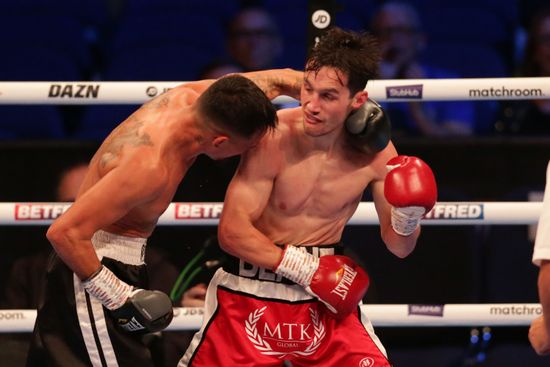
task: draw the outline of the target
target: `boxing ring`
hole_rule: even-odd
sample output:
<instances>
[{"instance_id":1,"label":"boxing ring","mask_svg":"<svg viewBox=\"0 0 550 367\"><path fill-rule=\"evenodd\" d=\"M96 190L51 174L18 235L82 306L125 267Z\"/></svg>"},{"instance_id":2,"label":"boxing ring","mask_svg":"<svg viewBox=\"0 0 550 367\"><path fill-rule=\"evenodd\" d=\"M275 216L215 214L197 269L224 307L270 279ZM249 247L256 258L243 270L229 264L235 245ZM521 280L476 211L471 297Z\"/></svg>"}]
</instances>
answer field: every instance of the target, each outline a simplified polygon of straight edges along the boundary
<instances>
[{"instance_id":1,"label":"boxing ring","mask_svg":"<svg viewBox=\"0 0 550 367\"><path fill-rule=\"evenodd\" d=\"M487 326L528 326L532 320L543 312L540 304L498 304L404 304L400 305L390 304L363 305L374 326L385 327L442 327L482 325ZM422 221L422 226L439 225L528 225L537 223L542 207L542 202L438 202ZM69 208L71 203L20 203L0 203L0 225L20 226L37 225L47 225ZM207 226L217 225L224 203L172 202L159 219L158 225ZM0 310L0 332L32 332L36 310ZM174 318L167 330L190 330L199 328L202 318L202 308L176 308ZM347 225L378 225L378 218L373 203L362 201Z\"/></svg>"},{"instance_id":2,"label":"boxing ring","mask_svg":"<svg viewBox=\"0 0 550 367\"><path fill-rule=\"evenodd\" d=\"M366 85L370 97L379 101L391 102L412 101L546 99L550 97L550 78L472 78L458 79L376 80ZM533 319L543 313L540 304L499 303L495 304L386 304L362 305L375 327L433 327L484 326L528 326ZM74 105L81 104L140 104L184 82L0 82L0 104L30 105L35 104ZM542 202L439 202L421 222L423 226L452 225L531 225L537 223L542 209ZM71 203L18 203L0 203L0 226L47 226L67 209ZM159 219L158 226L217 226L224 203L201 202L176 202L171 204ZM36 310L16 310L2 309L0 313L0 333L32 331L36 314ZM200 328L202 317L202 308L175 308L175 316L168 330L191 330ZM378 225L378 219L373 203L362 201L347 225ZM290 97L279 97L273 101L279 103L294 102Z\"/></svg>"}]
</instances>

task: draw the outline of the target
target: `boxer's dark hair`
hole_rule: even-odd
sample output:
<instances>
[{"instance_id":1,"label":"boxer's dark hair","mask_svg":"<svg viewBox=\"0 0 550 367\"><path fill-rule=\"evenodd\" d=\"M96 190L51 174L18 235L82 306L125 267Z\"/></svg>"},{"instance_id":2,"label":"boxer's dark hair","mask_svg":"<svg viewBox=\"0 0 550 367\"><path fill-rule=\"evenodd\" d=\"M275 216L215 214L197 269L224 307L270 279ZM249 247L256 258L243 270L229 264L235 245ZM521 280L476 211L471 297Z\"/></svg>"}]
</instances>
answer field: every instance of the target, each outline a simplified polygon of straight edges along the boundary
<instances>
[{"instance_id":1,"label":"boxer's dark hair","mask_svg":"<svg viewBox=\"0 0 550 367\"><path fill-rule=\"evenodd\" d=\"M199 98L197 103L200 113L219 128L235 133L244 138L249 138L259 133L263 133L276 127L278 121L275 107L260 88L249 79L239 75L229 75L218 80L211 85Z\"/></svg>"},{"instance_id":2,"label":"boxer's dark hair","mask_svg":"<svg viewBox=\"0 0 550 367\"><path fill-rule=\"evenodd\" d=\"M316 73L323 67L331 67L339 70L348 76L348 87L352 94L364 89L368 81L378 77L379 73L379 63L381 59L381 55L375 38L369 34L347 31L334 27L321 37L319 41L311 50L305 65L305 72L311 71Z\"/></svg>"}]
</instances>

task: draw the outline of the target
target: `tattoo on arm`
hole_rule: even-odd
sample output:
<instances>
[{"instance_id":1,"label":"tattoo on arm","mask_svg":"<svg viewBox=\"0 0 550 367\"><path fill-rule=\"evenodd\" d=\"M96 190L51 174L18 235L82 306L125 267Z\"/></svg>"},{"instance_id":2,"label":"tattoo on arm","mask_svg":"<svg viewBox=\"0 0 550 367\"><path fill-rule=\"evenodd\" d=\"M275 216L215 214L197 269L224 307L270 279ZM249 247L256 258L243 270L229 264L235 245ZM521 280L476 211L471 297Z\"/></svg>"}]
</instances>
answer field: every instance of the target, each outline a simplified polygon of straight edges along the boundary
<instances>
[{"instance_id":1,"label":"tattoo on arm","mask_svg":"<svg viewBox=\"0 0 550 367\"><path fill-rule=\"evenodd\" d=\"M301 75L300 77L294 78L291 84L290 88L292 92L296 94L295 97L299 97L301 92L301 90L303 83L303 78Z\"/></svg>"},{"instance_id":2,"label":"tattoo on arm","mask_svg":"<svg viewBox=\"0 0 550 367\"><path fill-rule=\"evenodd\" d=\"M101 155L100 165L103 168L111 161L116 158L119 157L124 147L127 146L136 147L141 145L152 146L154 145L148 133L139 131L144 124L144 122L139 120L132 114L127 120L116 128L110 137L106 140L104 145L102 148L103 151Z\"/></svg>"},{"instance_id":3,"label":"tattoo on arm","mask_svg":"<svg viewBox=\"0 0 550 367\"><path fill-rule=\"evenodd\" d=\"M248 78L257 85L265 94L269 96L270 90L272 89L272 85L270 82L270 78L268 78L260 76L252 76Z\"/></svg>"},{"instance_id":4,"label":"tattoo on arm","mask_svg":"<svg viewBox=\"0 0 550 367\"><path fill-rule=\"evenodd\" d=\"M271 77L261 76L255 76L250 78L270 99L272 99L282 94L286 94L292 97L299 97L303 81L302 77L298 78Z\"/></svg>"},{"instance_id":5,"label":"tattoo on arm","mask_svg":"<svg viewBox=\"0 0 550 367\"><path fill-rule=\"evenodd\" d=\"M167 106L169 101L169 97L163 94L162 94L150 100L143 105L142 108L151 109L158 109L163 108Z\"/></svg>"}]
</instances>

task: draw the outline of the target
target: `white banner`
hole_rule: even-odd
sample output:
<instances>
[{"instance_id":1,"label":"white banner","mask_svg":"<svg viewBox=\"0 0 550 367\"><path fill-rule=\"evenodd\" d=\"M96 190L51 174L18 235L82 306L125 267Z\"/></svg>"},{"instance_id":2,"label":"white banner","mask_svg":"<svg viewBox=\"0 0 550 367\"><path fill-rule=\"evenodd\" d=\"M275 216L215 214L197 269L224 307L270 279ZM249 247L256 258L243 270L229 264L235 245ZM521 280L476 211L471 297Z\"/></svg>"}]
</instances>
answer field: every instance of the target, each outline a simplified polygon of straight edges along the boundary
<instances>
[{"instance_id":1,"label":"white banner","mask_svg":"<svg viewBox=\"0 0 550 367\"><path fill-rule=\"evenodd\" d=\"M361 305L362 309L366 312L373 325L377 327L447 327L502 326L529 326L532 320L542 314L541 304L447 304L437 305L415 304L392 304L388 305L378 304L376 305ZM32 332L36 315L36 310L6 310L0 310L0 333L25 332ZM203 308L175 308L173 320L166 330L199 330L202 321L203 313Z\"/></svg>"},{"instance_id":2,"label":"white banner","mask_svg":"<svg viewBox=\"0 0 550 367\"><path fill-rule=\"evenodd\" d=\"M542 209L542 202L440 202L428 213L422 221L422 225L528 225L537 223ZM0 203L0 225L48 225L70 207L70 203L28 203L21 202L17 203ZM223 202L176 202L170 204L166 211L159 217L158 225L175 225L210 226L217 225L223 208ZM379 223L373 202L361 202L356 211L348 223L350 225L375 225Z\"/></svg>"},{"instance_id":3,"label":"white banner","mask_svg":"<svg viewBox=\"0 0 550 367\"><path fill-rule=\"evenodd\" d=\"M550 77L533 77L531 78L478 78L456 79L417 79L375 80L369 81L366 88L370 97L378 101L396 102L403 101L485 100L550 99ZM173 81L159 82L155 81L133 82L101 82L77 81L63 82L50 81L46 82L0 82L0 104L43 104L66 105L121 104L141 104L154 97L176 86L187 82L181 81ZM296 102L292 98L282 96L273 101L277 103L285 103Z\"/></svg>"}]
</instances>

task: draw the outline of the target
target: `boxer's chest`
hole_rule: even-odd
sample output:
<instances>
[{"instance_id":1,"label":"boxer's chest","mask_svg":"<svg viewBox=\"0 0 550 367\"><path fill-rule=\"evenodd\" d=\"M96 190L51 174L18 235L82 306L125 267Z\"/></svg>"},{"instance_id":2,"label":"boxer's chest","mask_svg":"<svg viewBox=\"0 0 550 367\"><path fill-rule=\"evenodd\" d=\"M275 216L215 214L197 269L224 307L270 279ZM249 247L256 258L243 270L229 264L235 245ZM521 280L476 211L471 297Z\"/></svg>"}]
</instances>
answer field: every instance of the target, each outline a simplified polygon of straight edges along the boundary
<instances>
[{"instance_id":1,"label":"boxer's chest","mask_svg":"<svg viewBox=\"0 0 550 367\"><path fill-rule=\"evenodd\" d=\"M348 205L355 205L360 198L365 188L372 179L373 175L369 166L347 161L339 157L328 157L324 155L314 155L295 163L285 165L276 178L273 189L272 202L280 208L284 208L288 214L306 209L328 214L341 211Z\"/></svg>"}]
</instances>

